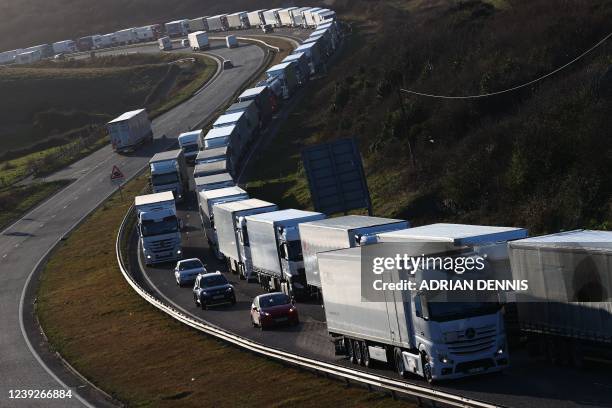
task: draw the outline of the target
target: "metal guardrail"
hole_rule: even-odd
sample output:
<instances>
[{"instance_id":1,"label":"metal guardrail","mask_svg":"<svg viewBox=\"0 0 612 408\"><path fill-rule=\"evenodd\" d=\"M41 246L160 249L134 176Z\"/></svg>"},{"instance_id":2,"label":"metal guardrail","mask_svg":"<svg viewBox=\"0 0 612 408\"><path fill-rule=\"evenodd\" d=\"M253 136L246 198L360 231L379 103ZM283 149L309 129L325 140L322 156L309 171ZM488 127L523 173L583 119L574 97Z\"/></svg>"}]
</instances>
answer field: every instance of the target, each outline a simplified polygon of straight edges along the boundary
<instances>
[{"instance_id":1,"label":"metal guardrail","mask_svg":"<svg viewBox=\"0 0 612 408\"><path fill-rule=\"evenodd\" d=\"M371 373L305 357L278 349L272 348L194 318L164 303L137 283L131 275L125 265L120 245L125 237L125 228L134 210L132 205L122 220L116 240L116 255L118 264L123 276L136 293L153 306L177 320L197 330L239 347L273 359L283 363L314 371L325 375L342 379L349 383L353 381L365 385L369 388L374 387L392 393L395 397L396 393L412 396L420 403L423 399L430 402L444 404L448 406L471 408L493 408L499 406L485 402L476 400L426 387Z\"/></svg>"}]
</instances>

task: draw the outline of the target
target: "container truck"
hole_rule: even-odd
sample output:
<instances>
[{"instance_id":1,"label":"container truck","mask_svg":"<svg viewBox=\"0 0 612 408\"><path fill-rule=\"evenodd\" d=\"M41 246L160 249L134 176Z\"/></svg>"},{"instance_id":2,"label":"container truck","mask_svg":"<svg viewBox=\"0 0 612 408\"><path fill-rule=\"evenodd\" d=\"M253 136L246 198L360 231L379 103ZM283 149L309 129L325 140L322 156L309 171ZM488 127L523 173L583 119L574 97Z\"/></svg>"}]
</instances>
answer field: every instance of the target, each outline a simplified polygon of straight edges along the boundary
<instances>
[{"instance_id":1,"label":"container truck","mask_svg":"<svg viewBox=\"0 0 612 408\"><path fill-rule=\"evenodd\" d=\"M77 47L75 41L71 40L66 40L62 41L56 42L52 44L53 52L55 54L68 54L72 53L77 52Z\"/></svg>"},{"instance_id":2,"label":"container truck","mask_svg":"<svg viewBox=\"0 0 612 408\"><path fill-rule=\"evenodd\" d=\"M172 37L179 37L187 35L189 30L189 20L185 19L180 19L182 20L177 20L165 23L165 28L167 36Z\"/></svg>"},{"instance_id":3,"label":"container truck","mask_svg":"<svg viewBox=\"0 0 612 408\"><path fill-rule=\"evenodd\" d=\"M286 57L282 60L282 63L295 62L295 67L296 77L298 85L302 86L307 83L310 76L310 69L305 53L301 52L293 54Z\"/></svg>"},{"instance_id":4,"label":"container truck","mask_svg":"<svg viewBox=\"0 0 612 408\"><path fill-rule=\"evenodd\" d=\"M115 41L115 34L113 33L109 33L101 36L101 38L100 42L101 48L113 47L113 46L117 45Z\"/></svg>"},{"instance_id":5,"label":"container truck","mask_svg":"<svg viewBox=\"0 0 612 408\"><path fill-rule=\"evenodd\" d=\"M151 184L153 192L159 192L170 191L174 194L176 201L182 201L185 197L188 185L187 168L182 150L178 149L176 150L161 152L154 155L149 161L149 165L151 176Z\"/></svg>"},{"instance_id":6,"label":"container truck","mask_svg":"<svg viewBox=\"0 0 612 408\"><path fill-rule=\"evenodd\" d=\"M375 234L383 232L409 228L409 222L402 220L354 215L345 216L299 224L299 228L307 283L315 292L321 285L317 261L317 253L332 250L354 247L366 244L375 238Z\"/></svg>"},{"instance_id":7,"label":"container truck","mask_svg":"<svg viewBox=\"0 0 612 408\"><path fill-rule=\"evenodd\" d=\"M196 157L195 163L198 164L217 161L221 160L225 160L230 154L228 146L221 147L202 150L199 151Z\"/></svg>"},{"instance_id":8,"label":"container truck","mask_svg":"<svg viewBox=\"0 0 612 408\"><path fill-rule=\"evenodd\" d=\"M153 133L150 120L145 109L139 109L124 113L107 124L107 128L113 150L117 152L122 153L134 151L137 147L147 141L153 141Z\"/></svg>"},{"instance_id":9,"label":"container truck","mask_svg":"<svg viewBox=\"0 0 612 408\"><path fill-rule=\"evenodd\" d=\"M203 177L211 175L220 174L229 172L227 162L224 158L223 160L205 163L197 164L194 166L194 170L193 177L196 178Z\"/></svg>"},{"instance_id":10,"label":"container truck","mask_svg":"<svg viewBox=\"0 0 612 408\"><path fill-rule=\"evenodd\" d=\"M194 164L197 156L199 152L199 142L203 135L203 129L202 129L181 133L178 137L179 148L183 151L184 156L187 163Z\"/></svg>"},{"instance_id":11,"label":"container truck","mask_svg":"<svg viewBox=\"0 0 612 408\"><path fill-rule=\"evenodd\" d=\"M219 251L216 229L216 225L214 217L213 209L215 205L222 203L249 199L247 192L240 188L235 186L218 189L205 191L200 192L198 196L199 209L202 226L208 241L215 254L218 259L222 260L223 256Z\"/></svg>"},{"instance_id":12,"label":"container truck","mask_svg":"<svg viewBox=\"0 0 612 408\"><path fill-rule=\"evenodd\" d=\"M284 99L289 99L294 93L298 86L298 81L296 71L297 64L293 62L285 62L273 66L266 71L267 79L278 78L282 85L282 94Z\"/></svg>"},{"instance_id":13,"label":"container truck","mask_svg":"<svg viewBox=\"0 0 612 408\"><path fill-rule=\"evenodd\" d=\"M33 51L40 51L41 57L42 58L47 58L51 57L55 54L54 51L53 46L50 44L42 44L34 46L33 46L22 50L22 53Z\"/></svg>"},{"instance_id":14,"label":"container truck","mask_svg":"<svg viewBox=\"0 0 612 408\"><path fill-rule=\"evenodd\" d=\"M602 360L608 362L612 359L612 265L612 231L577 230L513 241L508 244L513 278L529 280L529 294L517 294L517 302L519 326L526 339L528 351L531 357L544 357L557 364L571 364L580 368L586 360Z\"/></svg>"},{"instance_id":15,"label":"container truck","mask_svg":"<svg viewBox=\"0 0 612 408\"><path fill-rule=\"evenodd\" d=\"M242 12L238 12L227 15L228 25L229 29L246 29L250 28L250 26L247 12L243 11Z\"/></svg>"},{"instance_id":16,"label":"container truck","mask_svg":"<svg viewBox=\"0 0 612 408\"><path fill-rule=\"evenodd\" d=\"M401 377L406 377L410 374L423 377L429 382L463 377L476 374L502 371L509 364L502 314L500 305L484 291L465 292L461 301L443 302L449 292L413 290L386 290L378 295L378 299L362 300L362 265L363 247L326 251L317 254L328 332L334 343L337 354L346 354L351 362L369 367L374 360L392 365ZM391 285L413 281L420 288L419 282L452 278L456 281L472 278L468 272L460 275L452 271L416 270L414 275L408 270L386 269L380 280ZM417 246L410 256L436 256L442 253L449 258L452 253L440 251L440 247L448 244L427 244ZM474 257L474 253L460 252L457 256Z\"/></svg>"},{"instance_id":17,"label":"container truck","mask_svg":"<svg viewBox=\"0 0 612 408\"><path fill-rule=\"evenodd\" d=\"M224 255L228 263L228 269L234 273L238 274L240 278L249 280L252 276L253 269L252 265L248 229L248 224L245 217L249 215L258 214L277 210L277 205L257 199L247 199L249 200L234 201L215 205L213 209L215 223L215 227L217 234L219 251Z\"/></svg>"},{"instance_id":18,"label":"container truck","mask_svg":"<svg viewBox=\"0 0 612 408\"><path fill-rule=\"evenodd\" d=\"M170 37L166 36L165 36L158 39L158 45L160 50L163 51L168 51L173 49L172 41L171 41Z\"/></svg>"},{"instance_id":19,"label":"container truck","mask_svg":"<svg viewBox=\"0 0 612 408\"><path fill-rule=\"evenodd\" d=\"M313 14L313 17L314 25L317 26L324 24L328 22L333 21L336 19L336 13L332 10L325 9L317 12Z\"/></svg>"},{"instance_id":20,"label":"container truck","mask_svg":"<svg viewBox=\"0 0 612 408\"><path fill-rule=\"evenodd\" d=\"M337 46L335 37L333 36L330 28L318 29L311 34L310 38L323 37L324 45L328 55L331 55L335 50Z\"/></svg>"},{"instance_id":21,"label":"container truck","mask_svg":"<svg viewBox=\"0 0 612 408\"><path fill-rule=\"evenodd\" d=\"M321 52L320 45L315 42L312 42L307 44L303 44L296 48L291 54L300 53L304 53L310 69L310 74L313 75L321 68L323 62Z\"/></svg>"},{"instance_id":22,"label":"container truck","mask_svg":"<svg viewBox=\"0 0 612 408\"><path fill-rule=\"evenodd\" d=\"M276 8L274 9L268 10L263 13L264 15L265 24L267 25L271 25L273 27L280 27L281 25L278 13L281 9L280 8Z\"/></svg>"},{"instance_id":23,"label":"container truck","mask_svg":"<svg viewBox=\"0 0 612 408\"><path fill-rule=\"evenodd\" d=\"M230 126L236 126L238 130L240 138L241 148L243 149L256 137L259 123L255 121L251 118L244 112L239 112L221 115L213 124L213 128L218 128Z\"/></svg>"},{"instance_id":24,"label":"container truck","mask_svg":"<svg viewBox=\"0 0 612 408\"><path fill-rule=\"evenodd\" d=\"M15 62L16 56L24 51L22 49L19 49L15 50L7 51L0 53L0 64L7 64Z\"/></svg>"},{"instance_id":25,"label":"container truck","mask_svg":"<svg viewBox=\"0 0 612 408\"><path fill-rule=\"evenodd\" d=\"M218 174L202 177L195 178L194 181L196 189L196 193L198 193L198 199L200 192L236 186L232 177L229 173L221 173Z\"/></svg>"},{"instance_id":26,"label":"container truck","mask_svg":"<svg viewBox=\"0 0 612 408\"><path fill-rule=\"evenodd\" d=\"M203 31L198 31L188 34L189 45L193 51L197 51L204 50L209 48L209 43L208 34Z\"/></svg>"},{"instance_id":27,"label":"container truck","mask_svg":"<svg viewBox=\"0 0 612 408\"><path fill-rule=\"evenodd\" d=\"M116 43L120 45L124 45L131 44L137 42L137 38L134 29L130 28L129 29L125 29L115 32L115 37Z\"/></svg>"},{"instance_id":28,"label":"container truck","mask_svg":"<svg viewBox=\"0 0 612 408\"><path fill-rule=\"evenodd\" d=\"M193 32L200 31L208 31L209 29L207 21L208 16L204 16L189 20L189 30Z\"/></svg>"},{"instance_id":29,"label":"container truck","mask_svg":"<svg viewBox=\"0 0 612 408\"><path fill-rule=\"evenodd\" d=\"M260 27L260 26L265 24L265 21L263 13L267 10L264 9L254 11L250 12L247 13L248 20L251 27Z\"/></svg>"},{"instance_id":30,"label":"container truck","mask_svg":"<svg viewBox=\"0 0 612 408\"><path fill-rule=\"evenodd\" d=\"M257 274L259 282L268 291L281 291L287 295L302 298L307 295L307 287L298 224L306 222L321 220L326 217L323 213L289 209L247 216L246 223L248 230L253 269Z\"/></svg>"},{"instance_id":31,"label":"container truck","mask_svg":"<svg viewBox=\"0 0 612 408\"><path fill-rule=\"evenodd\" d=\"M234 125L211 129L208 133L207 133L202 142L204 150L208 150L223 147L228 147L228 152L229 154L228 159L233 166L237 166L240 160L242 152L242 140L243 138L238 127ZM243 140L247 140L245 134Z\"/></svg>"},{"instance_id":32,"label":"container truck","mask_svg":"<svg viewBox=\"0 0 612 408\"><path fill-rule=\"evenodd\" d=\"M146 265L179 260L182 256L181 239L181 232L180 234L181 223L177 216L174 197L171 192L163 192L159 193L140 196L135 197L135 206L137 217L139 241L139 245L142 251L143 258Z\"/></svg>"},{"instance_id":33,"label":"container truck","mask_svg":"<svg viewBox=\"0 0 612 408\"><path fill-rule=\"evenodd\" d=\"M307 28L315 26L314 19L312 15L314 13L318 11L323 10L322 9L318 7L314 7L304 11L303 14L303 28Z\"/></svg>"},{"instance_id":34,"label":"container truck","mask_svg":"<svg viewBox=\"0 0 612 408\"><path fill-rule=\"evenodd\" d=\"M244 112L246 116L250 123L256 124L256 131L263 127L256 102L253 100L243 102L238 102L233 104L226 110L225 114L230 114Z\"/></svg>"},{"instance_id":35,"label":"container truck","mask_svg":"<svg viewBox=\"0 0 612 408\"><path fill-rule=\"evenodd\" d=\"M292 12L298 9L298 7L288 7L290 8L285 8L278 11L278 14L281 26L292 27L294 24Z\"/></svg>"},{"instance_id":36,"label":"container truck","mask_svg":"<svg viewBox=\"0 0 612 408\"><path fill-rule=\"evenodd\" d=\"M150 26L145 26L134 28L135 39L137 42L141 42L152 41L156 39L156 34L154 30L154 26L152 25L148 25Z\"/></svg>"},{"instance_id":37,"label":"container truck","mask_svg":"<svg viewBox=\"0 0 612 408\"><path fill-rule=\"evenodd\" d=\"M227 48L234 48L238 47L238 41L236 36L234 35L228 35L230 36L226 36L226 44Z\"/></svg>"},{"instance_id":38,"label":"container truck","mask_svg":"<svg viewBox=\"0 0 612 408\"><path fill-rule=\"evenodd\" d=\"M222 14L220 15L213 16L207 18L207 22L209 27L209 31L217 32L222 31L227 31L229 28L226 14Z\"/></svg>"},{"instance_id":39,"label":"container truck","mask_svg":"<svg viewBox=\"0 0 612 408\"><path fill-rule=\"evenodd\" d=\"M259 87L251 88L244 91L238 98L239 102L244 102L254 100L258 108L260 114L260 118L263 125L265 128L267 126L272 118L273 113L277 110L277 105L275 97L271 93L269 89L265 86L261 86Z\"/></svg>"},{"instance_id":40,"label":"container truck","mask_svg":"<svg viewBox=\"0 0 612 408\"><path fill-rule=\"evenodd\" d=\"M32 50L34 51L29 51L20 53L16 56L15 60L15 64L21 65L24 64L29 64L40 61L42 58L40 50Z\"/></svg>"},{"instance_id":41,"label":"container truck","mask_svg":"<svg viewBox=\"0 0 612 408\"><path fill-rule=\"evenodd\" d=\"M91 36L87 36L77 39L76 44L78 51L85 52L92 50L94 46L93 41L93 37Z\"/></svg>"},{"instance_id":42,"label":"container truck","mask_svg":"<svg viewBox=\"0 0 612 408\"><path fill-rule=\"evenodd\" d=\"M310 7L303 7L292 10L291 12L293 24L293 27L303 27L305 23L303 15L303 12L310 9Z\"/></svg>"}]
</instances>

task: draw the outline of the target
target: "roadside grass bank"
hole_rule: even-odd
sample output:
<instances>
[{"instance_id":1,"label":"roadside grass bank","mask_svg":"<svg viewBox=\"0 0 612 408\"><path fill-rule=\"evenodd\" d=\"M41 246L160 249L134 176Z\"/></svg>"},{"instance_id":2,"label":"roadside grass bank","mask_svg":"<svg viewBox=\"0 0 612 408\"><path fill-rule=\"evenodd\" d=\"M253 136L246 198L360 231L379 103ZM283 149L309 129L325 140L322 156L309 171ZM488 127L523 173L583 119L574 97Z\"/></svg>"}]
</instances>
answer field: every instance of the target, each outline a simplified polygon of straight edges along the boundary
<instances>
[{"instance_id":1,"label":"roadside grass bank","mask_svg":"<svg viewBox=\"0 0 612 408\"><path fill-rule=\"evenodd\" d=\"M404 407L413 405L404 401L395 401L381 393L370 393L360 388L346 388L342 384L299 371L240 350L197 332L161 313L135 294L117 268L114 244L120 223L135 196L145 188L148 178L141 175L123 188L123 200L117 193L97 210L58 247L41 275L36 306L38 317L51 345L78 371L99 387L130 406L233 407L239 406L262 407L320 407L323 400L325 406L349 407Z\"/></svg>"}]
</instances>

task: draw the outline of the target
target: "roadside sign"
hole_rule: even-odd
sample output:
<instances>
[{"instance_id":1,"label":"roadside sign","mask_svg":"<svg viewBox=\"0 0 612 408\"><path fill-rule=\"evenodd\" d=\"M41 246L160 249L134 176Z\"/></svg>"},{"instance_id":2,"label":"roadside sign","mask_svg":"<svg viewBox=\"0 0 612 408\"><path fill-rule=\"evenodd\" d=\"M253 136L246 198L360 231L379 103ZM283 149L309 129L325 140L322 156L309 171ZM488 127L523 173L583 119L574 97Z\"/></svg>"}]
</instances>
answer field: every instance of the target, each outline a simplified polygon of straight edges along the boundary
<instances>
[{"instance_id":1,"label":"roadside sign","mask_svg":"<svg viewBox=\"0 0 612 408\"><path fill-rule=\"evenodd\" d=\"M111 181L122 181L125 177L118 167L115 165L114 165L111 172Z\"/></svg>"}]
</instances>

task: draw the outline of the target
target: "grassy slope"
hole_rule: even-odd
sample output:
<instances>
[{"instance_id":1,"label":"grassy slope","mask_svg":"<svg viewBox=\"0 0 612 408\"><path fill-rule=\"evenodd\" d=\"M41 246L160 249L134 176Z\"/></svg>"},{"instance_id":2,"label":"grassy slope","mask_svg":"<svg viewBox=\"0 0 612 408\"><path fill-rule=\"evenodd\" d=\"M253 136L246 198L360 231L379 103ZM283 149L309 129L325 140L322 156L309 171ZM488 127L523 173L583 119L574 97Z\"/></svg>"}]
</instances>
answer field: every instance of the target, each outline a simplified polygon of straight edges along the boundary
<instances>
[{"instance_id":1,"label":"grassy slope","mask_svg":"<svg viewBox=\"0 0 612 408\"><path fill-rule=\"evenodd\" d=\"M114 242L118 227L133 198L146 185L146 177L141 177L125 186L123 201L116 195L79 227L57 251L43 273L38 293L37 312L45 331L54 347L80 372L99 386L132 406L170 406L193 407L200 406L231 407L241 406L264 407L319 407L324 400L326 406L346 407L351 406L383 407L410 406L381 395L343 386L266 360L238 350L194 331L162 314L136 295L124 280L116 265Z\"/></svg>"}]
</instances>

